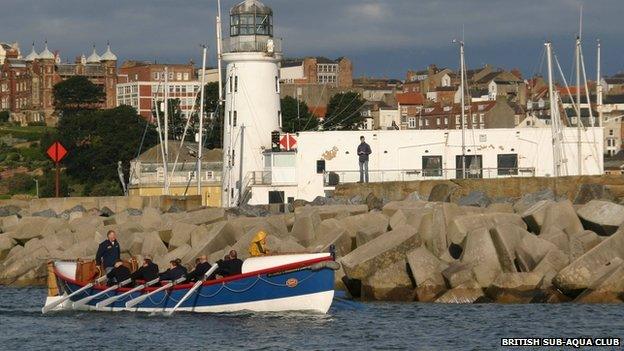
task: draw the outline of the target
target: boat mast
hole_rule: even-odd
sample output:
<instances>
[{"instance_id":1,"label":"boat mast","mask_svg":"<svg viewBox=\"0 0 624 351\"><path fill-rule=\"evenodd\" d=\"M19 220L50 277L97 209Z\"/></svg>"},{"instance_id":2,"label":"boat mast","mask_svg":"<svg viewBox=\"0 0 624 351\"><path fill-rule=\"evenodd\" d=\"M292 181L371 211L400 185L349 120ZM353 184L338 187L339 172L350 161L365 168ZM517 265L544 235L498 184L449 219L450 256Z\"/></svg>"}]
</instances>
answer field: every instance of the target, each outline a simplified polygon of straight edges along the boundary
<instances>
[{"instance_id":1,"label":"boat mast","mask_svg":"<svg viewBox=\"0 0 624 351\"><path fill-rule=\"evenodd\" d=\"M166 65L164 69L165 74L164 83L164 105L163 103L164 111L164 147L165 153L163 162L164 168L164 194L169 196L168 171L168 131L169 127L168 120L168 68Z\"/></svg>"},{"instance_id":2,"label":"boat mast","mask_svg":"<svg viewBox=\"0 0 624 351\"><path fill-rule=\"evenodd\" d=\"M464 41L459 41L455 39L453 42L459 44L460 48L460 87L461 115L462 147L462 160L461 164L462 170L462 179L466 179L466 168L465 159L466 155L465 134L465 78Z\"/></svg>"},{"instance_id":3,"label":"boat mast","mask_svg":"<svg viewBox=\"0 0 624 351\"><path fill-rule=\"evenodd\" d=\"M202 58L202 62L200 96L199 128L198 137L197 167L196 173L197 183L197 194L202 197L201 188L202 161L203 139L203 130L204 110L205 82L205 77L206 63L207 49L205 45L203 45ZM202 204L203 202L203 196L202 198Z\"/></svg>"},{"instance_id":4,"label":"boat mast","mask_svg":"<svg viewBox=\"0 0 624 351\"><path fill-rule=\"evenodd\" d=\"M217 61L219 92L218 110L219 114L223 114L223 93L222 60L222 36L221 13L221 0L217 0L216 30L217 50ZM227 153L225 150L225 145L222 145L223 155L223 166L222 183L227 181L229 185L229 146ZM222 207L230 207L230 191L223 191L224 187L222 185L221 204ZM223 125L223 134L221 140L225 140L225 134L226 130L225 125L225 115L223 115L223 119L221 122Z\"/></svg>"},{"instance_id":5,"label":"boat mast","mask_svg":"<svg viewBox=\"0 0 624 351\"><path fill-rule=\"evenodd\" d=\"M597 68L596 87L597 101L597 105L599 116L599 127L603 127L603 91L601 81L601 43L599 38L597 41Z\"/></svg>"},{"instance_id":6,"label":"boat mast","mask_svg":"<svg viewBox=\"0 0 624 351\"><path fill-rule=\"evenodd\" d=\"M582 146L581 109L581 94L580 90L581 86L581 61L580 55L581 49L582 23L582 16L583 8L581 5L580 9L579 22L579 33L576 39L575 55L576 67L576 107L577 119L576 123L577 129L577 152L578 174L579 176L582 175L582 163L583 159L582 154Z\"/></svg>"},{"instance_id":7,"label":"boat mast","mask_svg":"<svg viewBox=\"0 0 624 351\"><path fill-rule=\"evenodd\" d=\"M560 165L558 147L558 134L559 132L557 126L559 115L557 105L557 99L556 92L554 88L552 58L552 42L545 42L547 55L548 75L549 98L550 104L551 134L552 132L553 161L553 174L555 177L559 177L559 169Z\"/></svg>"}]
</instances>

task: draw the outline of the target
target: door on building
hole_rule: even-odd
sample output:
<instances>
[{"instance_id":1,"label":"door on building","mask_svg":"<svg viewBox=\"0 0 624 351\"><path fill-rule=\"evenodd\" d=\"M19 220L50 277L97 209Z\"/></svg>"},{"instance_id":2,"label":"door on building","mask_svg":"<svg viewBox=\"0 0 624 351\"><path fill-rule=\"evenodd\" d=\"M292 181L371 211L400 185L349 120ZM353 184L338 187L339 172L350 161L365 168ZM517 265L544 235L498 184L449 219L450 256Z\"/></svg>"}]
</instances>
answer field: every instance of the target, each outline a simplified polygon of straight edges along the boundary
<instances>
[{"instance_id":1,"label":"door on building","mask_svg":"<svg viewBox=\"0 0 624 351\"><path fill-rule=\"evenodd\" d=\"M269 204L284 204L285 202L285 195L284 191L269 191L269 195L268 193L269 199Z\"/></svg>"},{"instance_id":2,"label":"door on building","mask_svg":"<svg viewBox=\"0 0 624 351\"><path fill-rule=\"evenodd\" d=\"M482 155L465 155L465 169L466 178L483 178L482 159ZM462 168L462 155L456 155L456 178L460 179L464 178Z\"/></svg>"}]
</instances>

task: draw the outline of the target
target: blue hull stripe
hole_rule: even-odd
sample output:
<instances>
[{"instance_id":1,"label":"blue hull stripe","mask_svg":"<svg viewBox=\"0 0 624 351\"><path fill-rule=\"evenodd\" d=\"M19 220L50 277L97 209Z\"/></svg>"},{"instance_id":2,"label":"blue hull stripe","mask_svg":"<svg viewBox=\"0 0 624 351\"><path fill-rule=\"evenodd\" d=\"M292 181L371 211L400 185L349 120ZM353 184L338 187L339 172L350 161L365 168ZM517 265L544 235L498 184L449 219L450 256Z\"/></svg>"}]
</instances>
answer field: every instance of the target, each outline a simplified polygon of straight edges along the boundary
<instances>
[{"instance_id":1,"label":"blue hull stripe","mask_svg":"<svg viewBox=\"0 0 624 351\"><path fill-rule=\"evenodd\" d=\"M315 271L306 269L269 277L265 274L245 278L214 285L203 285L186 301L180 306L183 308L214 306L259 301L291 297L329 291L334 289L334 271L328 268ZM173 308L189 289L175 289L157 293L149 297L144 302L132 308ZM142 295L142 292L138 291L112 303L106 308L125 308L126 302ZM94 306L99 302L124 292L112 291L87 303L88 306ZM81 286L64 280L62 286L67 294L80 288ZM101 291L92 288L72 298L71 301L76 301ZM289 286L286 282L293 282L297 281L296 286Z\"/></svg>"}]
</instances>

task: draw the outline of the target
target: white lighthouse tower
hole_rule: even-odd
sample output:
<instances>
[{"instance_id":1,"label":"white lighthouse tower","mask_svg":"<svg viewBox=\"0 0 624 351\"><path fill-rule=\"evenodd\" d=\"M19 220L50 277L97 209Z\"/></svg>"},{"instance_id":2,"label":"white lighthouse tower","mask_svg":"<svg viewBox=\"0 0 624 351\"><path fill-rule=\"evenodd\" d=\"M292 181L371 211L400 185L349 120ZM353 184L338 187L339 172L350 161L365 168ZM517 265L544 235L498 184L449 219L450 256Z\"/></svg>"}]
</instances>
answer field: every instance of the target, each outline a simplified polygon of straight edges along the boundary
<instances>
[{"instance_id":1,"label":"white lighthouse tower","mask_svg":"<svg viewBox=\"0 0 624 351\"><path fill-rule=\"evenodd\" d=\"M227 63L224 83L225 99L224 116L222 204L223 207L233 207L241 203L249 191L248 187L256 172L261 172L264 168L264 153L271 150L271 133L281 128L281 119L279 85L279 63L282 57L280 41L273 38L273 10L257 0L246 0L230 9L230 37L224 40L222 60Z\"/></svg>"}]
</instances>

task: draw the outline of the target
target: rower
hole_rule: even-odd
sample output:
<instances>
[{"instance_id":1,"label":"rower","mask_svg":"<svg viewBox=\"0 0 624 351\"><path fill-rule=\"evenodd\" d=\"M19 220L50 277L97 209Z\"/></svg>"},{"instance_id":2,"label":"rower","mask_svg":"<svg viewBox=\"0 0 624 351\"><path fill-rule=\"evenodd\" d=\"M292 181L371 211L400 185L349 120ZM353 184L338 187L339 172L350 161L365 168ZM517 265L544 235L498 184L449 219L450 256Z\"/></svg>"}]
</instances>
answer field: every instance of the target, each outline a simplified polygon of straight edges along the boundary
<instances>
[{"instance_id":1,"label":"rower","mask_svg":"<svg viewBox=\"0 0 624 351\"><path fill-rule=\"evenodd\" d=\"M144 257L142 266L130 276L133 280L150 281L159 278L159 269L157 264L153 263L150 256Z\"/></svg>"},{"instance_id":2,"label":"rower","mask_svg":"<svg viewBox=\"0 0 624 351\"><path fill-rule=\"evenodd\" d=\"M116 238L116 234L114 230L109 230L107 233L107 239L100 243L96 255L96 261L98 265L102 265L104 269L104 273L109 273L113 268L115 264L116 260L120 259L120 253L121 253L119 244Z\"/></svg>"},{"instance_id":3,"label":"rower","mask_svg":"<svg viewBox=\"0 0 624 351\"><path fill-rule=\"evenodd\" d=\"M268 255L269 252L266 241L267 233L260 229L254 237L249 247L249 253L251 257L255 257Z\"/></svg>"},{"instance_id":4,"label":"rower","mask_svg":"<svg viewBox=\"0 0 624 351\"><path fill-rule=\"evenodd\" d=\"M206 255L201 255L203 256L198 257L197 263L194 270L188 273L187 278L190 281L194 282L203 279L204 275L210 270L211 266ZM208 278L210 279L214 279L214 275Z\"/></svg>"},{"instance_id":5,"label":"rower","mask_svg":"<svg viewBox=\"0 0 624 351\"><path fill-rule=\"evenodd\" d=\"M181 267L180 261L179 259L175 259L170 261L170 268L166 270L166 271L160 274L160 278L161 280L165 280L174 281L180 278L185 276L187 274L187 270L182 265Z\"/></svg>"},{"instance_id":6,"label":"rower","mask_svg":"<svg viewBox=\"0 0 624 351\"><path fill-rule=\"evenodd\" d=\"M122 260L118 259L114 262L114 266L107 275L108 281L107 285L110 286L123 282L131 277L131 273L129 269L124 265Z\"/></svg>"},{"instance_id":7,"label":"rower","mask_svg":"<svg viewBox=\"0 0 624 351\"><path fill-rule=\"evenodd\" d=\"M237 251L235 250L231 250L228 256L228 260L224 262L225 266L225 270L227 271L227 276L241 274L242 269L243 261L238 258L237 255Z\"/></svg>"}]
</instances>

